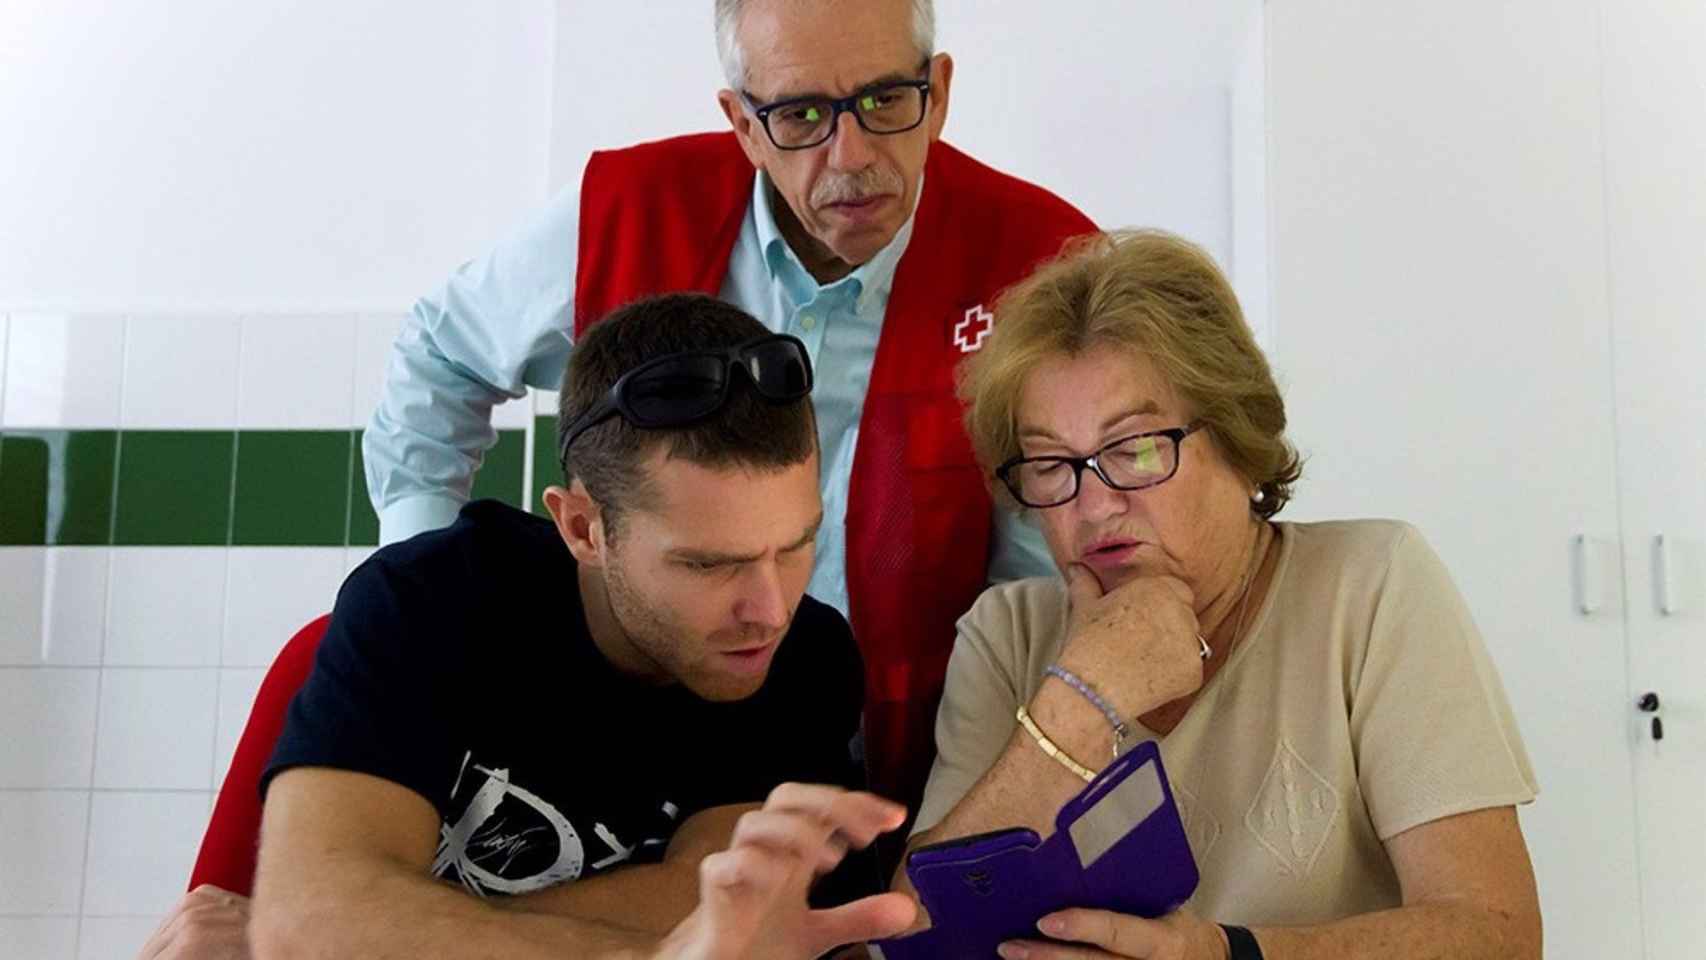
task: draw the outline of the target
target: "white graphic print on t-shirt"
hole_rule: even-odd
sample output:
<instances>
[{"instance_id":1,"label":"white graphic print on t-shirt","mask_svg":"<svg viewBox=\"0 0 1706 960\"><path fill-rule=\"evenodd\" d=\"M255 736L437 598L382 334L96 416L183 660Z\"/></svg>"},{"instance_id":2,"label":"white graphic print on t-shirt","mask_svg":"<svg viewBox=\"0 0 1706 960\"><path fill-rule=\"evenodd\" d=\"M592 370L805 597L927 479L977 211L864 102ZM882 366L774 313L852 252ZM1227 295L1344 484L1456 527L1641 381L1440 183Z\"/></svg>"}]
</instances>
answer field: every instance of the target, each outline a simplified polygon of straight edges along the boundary
<instances>
[{"instance_id":1,"label":"white graphic print on t-shirt","mask_svg":"<svg viewBox=\"0 0 1706 960\"><path fill-rule=\"evenodd\" d=\"M472 763L471 752L466 755L451 796L454 801L464 785L464 775L471 771L484 777L455 822L441 823L441 837L431 869L433 876L456 882L477 896L526 894L580 878L586 866L585 845L579 831L553 804L511 780L509 768L490 768ZM667 845L668 838L647 838L635 844L624 844L606 824L594 822L591 833L610 851L590 865L593 871L603 871L626 861L645 848ZM679 811L672 803L663 804L664 820L672 823Z\"/></svg>"}]
</instances>

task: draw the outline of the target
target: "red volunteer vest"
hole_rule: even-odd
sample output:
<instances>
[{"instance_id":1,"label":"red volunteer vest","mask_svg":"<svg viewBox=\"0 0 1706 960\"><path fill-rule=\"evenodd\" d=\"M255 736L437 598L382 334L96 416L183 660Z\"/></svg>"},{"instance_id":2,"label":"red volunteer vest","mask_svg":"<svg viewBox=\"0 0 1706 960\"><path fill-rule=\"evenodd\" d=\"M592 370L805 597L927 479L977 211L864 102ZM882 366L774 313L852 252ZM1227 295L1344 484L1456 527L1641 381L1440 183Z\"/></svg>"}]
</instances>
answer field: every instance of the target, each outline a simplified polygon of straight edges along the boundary
<instances>
[{"instance_id":1,"label":"red volunteer vest","mask_svg":"<svg viewBox=\"0 0 1706 960\"><path fill-rule=\"evenodd\" d=\"M953 384L956 365L988 334L988 309L999 293L1093 225L1082 213L1043 189L995 171L939 141L930 150L912 238L897 267L860 424L846 518L846 561L851 623L865 661L865 746L871 789L915 806L933 759L933 723L958 620L984 588L991 545L991 502L984 475L974 458ZM681 291L719 293L752 196L754 172L732 133L689 136L591 155L582 183L575 322L577 336L616 307L648 295Z\"/></svg>"}]
</instances>

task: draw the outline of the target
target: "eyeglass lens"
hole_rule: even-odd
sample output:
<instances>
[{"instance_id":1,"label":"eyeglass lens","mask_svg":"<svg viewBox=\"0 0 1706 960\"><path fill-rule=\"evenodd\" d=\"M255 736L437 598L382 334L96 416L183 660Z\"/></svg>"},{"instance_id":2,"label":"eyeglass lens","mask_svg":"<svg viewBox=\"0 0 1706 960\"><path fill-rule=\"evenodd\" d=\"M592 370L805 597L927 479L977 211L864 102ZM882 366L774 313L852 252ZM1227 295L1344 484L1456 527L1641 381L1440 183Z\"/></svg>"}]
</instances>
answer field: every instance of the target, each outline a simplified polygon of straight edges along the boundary
<instances>
[{"instance_id":1,"label":"eyeglass lens","mask_svg":"<svg viewBox=\"0 0 1706 960\"><path fill-rule=\"evenodd\" d=\"M874 89L858 95L851 109L864 130L877 134L902 132L917 125L923 118L925 94L920 87L913 85L896 85ZM812 145L829 138L837 112L835 101L825 98L788 104L770 112L766 121L768 131L779 147L798 147Z\"/></svg>"},{"instance_id":2,"label":"eyeglass lens","mask_svg":"<svg viewBox=\"0 0 1706 960\"><path fill-rule=\"evenodd\" d=\"M1094 458L1106 480L1117 488L1136 489L1159 482L1171 474L1177 462L1177 446L1169 436L1141 436L1126 439L1097 451ZM1051 505L1065 502L1075 496L1082 481L1076 465L1068 461L1043 458L1019 462L1013 473L1022 500L1033 505Z\"/></svg>"}]
</instances>

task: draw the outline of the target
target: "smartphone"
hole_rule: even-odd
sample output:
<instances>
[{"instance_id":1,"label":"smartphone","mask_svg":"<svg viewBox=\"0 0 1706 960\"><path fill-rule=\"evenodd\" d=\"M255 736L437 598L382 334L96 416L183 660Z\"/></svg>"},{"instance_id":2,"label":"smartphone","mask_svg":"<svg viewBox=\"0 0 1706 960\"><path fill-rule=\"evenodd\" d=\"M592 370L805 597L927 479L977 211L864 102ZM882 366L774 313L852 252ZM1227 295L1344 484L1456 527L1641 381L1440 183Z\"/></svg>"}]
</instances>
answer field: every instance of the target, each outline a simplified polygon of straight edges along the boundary
<instances>
[{"instance_id":1,"label":"smartphone","mask_svg":"<svg viewBox=\"0 0 1706 960\"><path fill-rule=\"evenodd\" d=\"M990 958L1005 940L1038 936L1035 924L1042 916L1066 907L1089 907L1153 918L1175 910L1192 895L1200 879L1155 742L1141 743L1115 761L1058 812L1055 832L1045 840L1029 828L1010 828L931 844L914 850L906 860L907 873L932 921L932 929L910 936L870 944L875 960L912 960L916 958Z\"/></svg>"}]
</instances>

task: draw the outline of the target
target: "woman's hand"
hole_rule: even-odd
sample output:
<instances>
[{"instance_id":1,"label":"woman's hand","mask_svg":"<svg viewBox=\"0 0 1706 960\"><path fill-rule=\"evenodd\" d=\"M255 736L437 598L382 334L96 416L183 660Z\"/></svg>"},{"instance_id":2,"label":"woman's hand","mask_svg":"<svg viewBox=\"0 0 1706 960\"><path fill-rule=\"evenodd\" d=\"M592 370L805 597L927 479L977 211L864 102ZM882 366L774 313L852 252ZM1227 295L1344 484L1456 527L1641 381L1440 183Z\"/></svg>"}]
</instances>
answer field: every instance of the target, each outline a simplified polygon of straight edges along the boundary
<instances>
[{"instance_id":1,"label":"woman's hand","mask_svg":"<svg viewBox=\"0 0 1706 960\"><path fill-rule=\"evenodd\" d=\"M1104 593L1100 582L1086 567L1074 563L1065 569L1070 601L1068 632L1059 660L1062 666L1086 680L1126 718L1139 715L1198 690L1203 682L1203 664L1192 590L1171 570L1146 571Z\"/></svg>"},{"instance_id":2,"label":"woman's hand","mask_svg":"<svg viewBox=\"0 0 1706 960\"><path fill-rule=\"evenodd\" d=\"M1182 909L1154 921L1100 910L1071 909L1044 916L1038 927L1051 941L1011 941L999 947L999 955L1006 960L1110 960L1115 957L1130 960L1227 960L1230 950L1224 933L1219 926Z\"/></svg>"}]
</instances>

